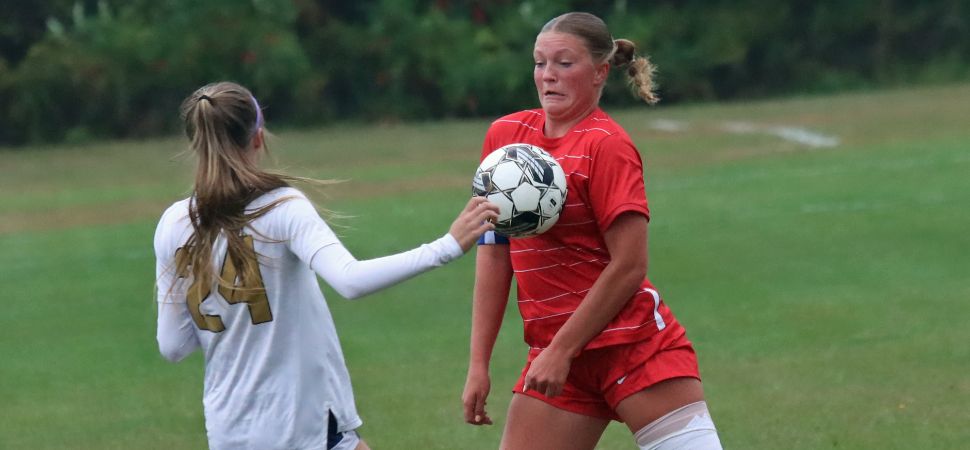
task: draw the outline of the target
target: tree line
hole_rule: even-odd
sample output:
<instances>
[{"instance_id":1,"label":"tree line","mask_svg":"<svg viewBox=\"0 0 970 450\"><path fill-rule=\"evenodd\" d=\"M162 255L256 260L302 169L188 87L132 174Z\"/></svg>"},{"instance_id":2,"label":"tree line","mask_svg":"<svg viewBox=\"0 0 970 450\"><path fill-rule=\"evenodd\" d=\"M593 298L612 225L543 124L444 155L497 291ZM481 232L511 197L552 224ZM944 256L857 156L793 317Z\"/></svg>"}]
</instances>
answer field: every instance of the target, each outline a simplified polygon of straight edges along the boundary
<instances>
[{"instance_id":1,"label":"tree line","mask_svg":"<svg viewBox=\"0 0 970 450\"><path fill-rule=\"evenodd\" d=\"M536 104L531 77L531 47L538 29L549 19L568 10L590 11L605 19L615 36L634 40L659 68L659 92L665 103L758 97L904 84L953 81L970 79L970 6L966 0L757 1L753 0L356 0L51 0L7 3L0 19L0 145L40 142L77 141L94 138L151 136L178 130L178 103L195 88L210 81L233 80L249 86L260 99L272 124L312 125L341 120L385 121L494 116ZM604 91L604 103L625 106L636 102L618 76Z\"/></svg>"}]
</instances>

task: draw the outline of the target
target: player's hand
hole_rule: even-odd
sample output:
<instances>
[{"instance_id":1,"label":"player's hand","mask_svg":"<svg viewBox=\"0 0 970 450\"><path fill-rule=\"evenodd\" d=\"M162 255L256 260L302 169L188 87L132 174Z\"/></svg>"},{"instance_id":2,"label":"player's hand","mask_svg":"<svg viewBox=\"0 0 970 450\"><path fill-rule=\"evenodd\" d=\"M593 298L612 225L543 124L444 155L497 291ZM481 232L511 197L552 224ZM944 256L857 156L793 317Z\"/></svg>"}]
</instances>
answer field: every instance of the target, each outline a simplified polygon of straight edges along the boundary
<instances>
[{"instance_id":1,"label":"player's hand","mask_svg":"<svg viewBox=\"0 0 970 450\"><path fill-rule=\"evenodd\" d=\"M569 354L563 354L547 348L540 353L532 362L525 376L523 391L533 390L551 398L560 394L568 376L572 359Z\"/></svg>"},{"instance_id":2,"label":"player's hand","mask_svg":"<svg viewBox=\"0 0 970 450\"><path fill-rule=\"evenodd\" d=\"M490 202L483 197L474 196L469 200L464 209L458 216L452 224L449 232L458 242L464 252L467 252L477 241L481 235L487 231L494 229L494 221L497 219L499 212L498 206Z\"/></svg>"},{"instance_id":3,"label":"player's hand","mask_svg":"<svg viewBox=\"0 0 970 450\"><path fill-rule=\"evenodd\" d=\"M462 398L464 410L464 418L467 423L475 425L490 425L493 423L485 409L487 397L490 391L490 378L487 371L481 371L469 370Z\"/></svg>"}]
</instances>

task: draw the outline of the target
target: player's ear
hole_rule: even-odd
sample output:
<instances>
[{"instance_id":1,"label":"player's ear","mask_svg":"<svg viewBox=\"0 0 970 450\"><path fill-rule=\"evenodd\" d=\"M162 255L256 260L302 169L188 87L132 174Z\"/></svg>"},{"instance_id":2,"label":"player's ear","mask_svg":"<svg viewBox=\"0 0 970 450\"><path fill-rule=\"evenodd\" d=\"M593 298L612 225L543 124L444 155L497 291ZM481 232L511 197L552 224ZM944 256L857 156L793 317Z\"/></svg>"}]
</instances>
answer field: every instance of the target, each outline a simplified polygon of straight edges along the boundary
<instances>
[{"instance_id":1,"label":"player's ear","mask_svg":"<svg viewBox=\"0 0 970 450\"><path fill-rule=\"evenodd\" d=\"M594 81L594 85L599 86L604 84L609 74L610 66L609 62L605 62L600 64L595 67Z\"/></svg>"},{"instance_id":2,"label":"player's ear","mask_svg":"<svg viewBox=\"0 0 970 450\"><path fill-rule=\"evenodd\" d=\"M257 132L254 136L252 141L252 145L255 150L259 150L262 149L264 142L264 131L261 126L257 131Z\"/></svg>"}]
</instances>

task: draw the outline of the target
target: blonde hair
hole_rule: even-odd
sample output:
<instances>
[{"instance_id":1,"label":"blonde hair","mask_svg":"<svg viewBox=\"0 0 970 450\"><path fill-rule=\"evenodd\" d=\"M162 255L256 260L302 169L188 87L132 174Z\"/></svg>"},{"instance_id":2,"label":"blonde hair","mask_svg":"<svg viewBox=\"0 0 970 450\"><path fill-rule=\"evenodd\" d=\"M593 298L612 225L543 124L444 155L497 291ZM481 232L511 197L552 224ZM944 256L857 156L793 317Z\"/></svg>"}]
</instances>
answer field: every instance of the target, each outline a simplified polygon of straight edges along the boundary
<instances>
[{"instance_id":1,"label":"blonde hair","mask_svg":"<svg viewBox=\"0 0 970 450\"><path fill-rule=\"evenodd\" d=\"M647 103L652 105L659 101L659 97L654 93L655 83L653 79L656 69L647 57L636 53L636 46L632 41L625 39L613 39L605 23L598 17L592 14L581 12L571 12L559 16L551 20L544 25L539 33L552 31L570 34L578 37L583 40L595 63L608 62L611 67L626 67L629 82L636 94Z\"/></svg>"},{"instance_id":2,"label":"blonde hair","mask_svg":"<svg viewBox=\"0 0 970 450\"><path fill-rule=\"evenodd\" d=\"M282 198L255 210L247 211L246 206L261 195L278 188L288 186L288 182L296 178L264 171L258 165L259 160L252 143L263 127L262 113L254 96L244 87L232 82L220 82L203 86L185 99L180 108L186 131L198 161L189 212L193 232L183 249L177 253L175 272L179 276L192 275L196 282L192 284L200 291L189 295L201 295L208 291L214 278L223 287L238 289L242 286L255 286L249 282L259 280L258 256L252 246L246 243L243 229L252 221L264 215L288 198ZM224 280L213 268L213 246L216 239L222 232L226 236L228 246L226 258L235 266L239 282L236 287L236 280Z\"/></svg>"}]
</instances>

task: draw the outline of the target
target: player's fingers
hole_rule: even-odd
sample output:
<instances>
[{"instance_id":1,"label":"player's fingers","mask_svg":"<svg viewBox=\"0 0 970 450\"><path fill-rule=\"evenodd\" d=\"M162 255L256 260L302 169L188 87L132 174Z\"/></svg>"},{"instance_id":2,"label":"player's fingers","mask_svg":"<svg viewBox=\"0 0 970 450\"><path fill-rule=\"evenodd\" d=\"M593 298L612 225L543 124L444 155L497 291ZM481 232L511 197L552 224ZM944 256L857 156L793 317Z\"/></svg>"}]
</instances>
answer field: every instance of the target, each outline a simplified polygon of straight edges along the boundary
<instances>
[{"instance_id":1,"label":"player's fingers","mask_svg":"<svg viewBox=\"0 0 970 450\"><path fill-rule=\"evenodd\" d=\"M488 415L484 408L486 403L484 399L485 395L479 395L475 401L467 405L465 419L467 423L475 425L490 425L493 423L491 418Z\"/></svg>"},{"instance_id":2,"label":"player's fingers","mask_svg":"<svg viewBox=\"0 0 970 450\"><path fill-rule=\"evenodd\" d=\"M464 420L469 423L474 415L474 409L469 400L463 397L462 401Z\"/></svg>"},{"instance_id":3,"label":"player's fingers","mask_svg":"<svg viewBox=\"0 0 970 450\"><path fill-rule=\"evenodd\" d=\"M486 205L483 205L476 208L470 215L470 220L476 222L485 221L490 219L494 219L498 217L498 211L494 211Z\"/></svg>"},{"instance_id":4,"label":"player's fingers","mask_svg":"<svg viewBox=\"0 0 970 450\"><path fill-rule=\"evenodd\" d=\"M493 220L497 218L500 211L499 210L498 206L486 201L478 205L473 211L473 215L474 219L479 221L488 220Z\"/></svg>"},{"instance_id":5,"label":"player's fingers","mask_svg":"<svg viewBox=\"0 0 970 450\"><path fill-rule=\"evenodd\" d=\"M554 383L548 383L546 387L545 395L550 398L558 396L561 393L562 389L561 385Z\"/></svg>"},{"instance_id":6,"label":"player's fingers","mask_svg":"<svg viewBox=\"0 0 970 450\"><path fill-rule=\"evenodd\" d=\"M540 393L544 393L545 389L545 385L539 380L532 376L527 376L524 385L523 392L530 390L532 390Z\"/></svg>"},{"instance_id":7,"label":"player's fingers","mask_svg":"<svg viewBox=\"0 0 970 450\"><path fill-rule=\"evenodd\" d=\"M478 424L481 425L492 425L493 423L492 419L486 414L484 414Z\"/></svg>"},{"instance_id":8,"label":"player's fingers","mask_svg":"<svg viewBox=\"0 0 970 450\"><path fill-rule=\"evenodd\" d=\"M533 386L533 390L543 395L545 395L546 391L546 386L542 383L535 383Z\"/></svg>"},{"instance_id":9,"label":"player's fingers","mask_svg":"<svg viewBox=\"0 0 970 450\"><path fill-rule=\"evenodd\" d=\"M477 398L479 396L477 393L463 399L464 414L466 423L475 423L476 407L478 401Z\"/></svg>"},{"instance_id":10,"label":"player's fingers","mask_svg":"<svg viewBox=\"0 0 970 450\"><path fill-rule=\"evenodd\" d=\"M478 196L474 196L470 198L465 207L465 211L471 211L482 205L485 205L489 203L485 197Z\"/></svg>"},{"instance_id":11,"label":"player's fingers","mask_svg":"<svg viewBox=\"0 0 970 450\"><path fill-rule=\"evenodd\" d=\"M478 199L481 197L473 197L469 199L469 200L461 211L459 216L466 216L474 211L480 202Z\"/></svg>"},{"instance_id":12,"label":"player's fingers","mask_svg":"<svg viewBox=\"0 0 970 450\"><path fill-rule=\"evenodd\" d=\"M479 236L483 233L487 231L493 230L495 228L495 224L491 222L481 222L478 226L475 231L476 235Z\"/></svg>"},{"instance_id":13,"label":"player's fingers","mask_svg":"<svg viewBox=\"0 0 970 450\"><path fill-rule=\"evenodd\" d=\"M497 221L498 218L500 214L500 211L499 211L496 206L495 209L489 209L485 211L484 216L487 220L492 221Z\"/></svg>"},{"instance_id":14,"label":"player's fingers","mask_svg":"<svg viewBox=\"0 0 970 450\"><path fill-rule=\"evenodd\" d=\"M494 221L498 216L499 211L497 206L486 200L482 199L482 202L462 212L461 219L470 224L476 225L484 221Z\"/></svg>"},{"instance_id":15,"label":"player's fingers","mask_svg":"<svg viewBox=\"0 0 970 450\"><path fill-rule=\"evenodd\" d=\"M483 201L477 205L477 209L478 208L494 212L497 215L500 211L499 206L484 198L482 198Z\"/></svg>"},{"instance_id":16,"label":"player's fingers","mask_svg":"<svg viewBox=\"0 0 970 450\"><path fill-rule=\"evenodd\" d=\"M475 201L475 198L472 198L458 216L461 218L467 220L473 219L476 215L479 207L479 203Z\"/></svg>"},{"instance_id":17,"label":"player's fingers","mask_svg":"<svg viewBox=\"0 0 970 450\"><path fill-rule=\"evenodd\" d=\"M478 424L482 424L484 419L488 419L490 424L490 418L489 420L485 408L485 395L479 395L476 400L475 404L474 413L474 423Z\"/></svg>"}]
</instances>

